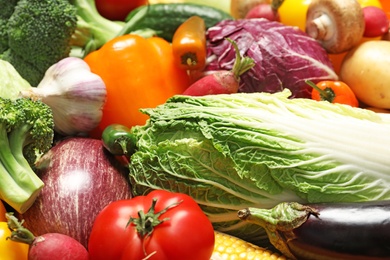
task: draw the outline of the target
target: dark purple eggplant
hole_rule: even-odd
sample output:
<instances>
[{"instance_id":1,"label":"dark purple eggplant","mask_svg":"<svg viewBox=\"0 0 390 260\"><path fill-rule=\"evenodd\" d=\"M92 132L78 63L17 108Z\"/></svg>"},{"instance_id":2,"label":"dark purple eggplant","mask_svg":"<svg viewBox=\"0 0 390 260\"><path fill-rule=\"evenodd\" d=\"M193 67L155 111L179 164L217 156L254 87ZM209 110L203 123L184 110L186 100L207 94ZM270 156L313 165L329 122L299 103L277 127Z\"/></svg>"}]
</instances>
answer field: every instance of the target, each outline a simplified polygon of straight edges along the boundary
<instances>
[{"instance_id":1,"label":"dark purple eggplant","mask_svg":"<svg viewBox=\"0 0 390 260\"><path fill-rule=\"evenodd\" d=\"M342 203L301 204L294 202L281 203L271 209L246 208L238 212L239 218L259 225L265 229L272 244L285 255L293 259L328 260L344 259L363 260L390 259L390 201L372 201L370 202Z\"/></svg>"}]
</instances>

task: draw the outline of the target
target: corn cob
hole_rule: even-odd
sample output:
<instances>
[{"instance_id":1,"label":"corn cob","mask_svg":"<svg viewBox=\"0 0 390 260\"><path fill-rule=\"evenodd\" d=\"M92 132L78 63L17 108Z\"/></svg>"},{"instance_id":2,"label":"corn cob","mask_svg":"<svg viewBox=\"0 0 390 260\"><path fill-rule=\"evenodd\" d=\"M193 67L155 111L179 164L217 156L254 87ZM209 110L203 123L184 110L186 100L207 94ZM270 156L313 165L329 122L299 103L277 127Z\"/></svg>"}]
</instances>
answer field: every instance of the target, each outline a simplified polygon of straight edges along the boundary
<instances>
[{"instance_id":1,"label":"corn cob","mask_svg":"<svg viewBox=\"0 0 390 260\"><path fill-rule=\"evenodd\" d=\"M215 231L215 245L213 253L211 260L267 260L286 260L287 258L277 253L261 247L255 245L233 236L223 233Z\"/></svg>"}]
</instances>

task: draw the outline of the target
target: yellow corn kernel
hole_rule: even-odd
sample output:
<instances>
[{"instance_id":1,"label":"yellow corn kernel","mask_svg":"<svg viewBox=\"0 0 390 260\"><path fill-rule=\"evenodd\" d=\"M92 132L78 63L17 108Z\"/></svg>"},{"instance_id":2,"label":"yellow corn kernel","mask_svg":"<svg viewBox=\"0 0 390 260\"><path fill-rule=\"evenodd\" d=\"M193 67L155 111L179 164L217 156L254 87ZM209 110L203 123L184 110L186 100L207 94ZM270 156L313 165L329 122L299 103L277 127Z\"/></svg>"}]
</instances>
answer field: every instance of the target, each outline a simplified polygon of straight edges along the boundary
<instances>
[{"instance_id":1,"label":"yellow corn kernel","mask_svg":"<svg viewBox=\"0 0 390 260\"><path fill-rule=\"evenodd\" d=\"M215 245L213 253L211 260L269 260L267 259L276 260L286 260L287 258L277 253L261 247L255 245L233 236L216 231L215 234Z\"/></svg>"}]
</instances>

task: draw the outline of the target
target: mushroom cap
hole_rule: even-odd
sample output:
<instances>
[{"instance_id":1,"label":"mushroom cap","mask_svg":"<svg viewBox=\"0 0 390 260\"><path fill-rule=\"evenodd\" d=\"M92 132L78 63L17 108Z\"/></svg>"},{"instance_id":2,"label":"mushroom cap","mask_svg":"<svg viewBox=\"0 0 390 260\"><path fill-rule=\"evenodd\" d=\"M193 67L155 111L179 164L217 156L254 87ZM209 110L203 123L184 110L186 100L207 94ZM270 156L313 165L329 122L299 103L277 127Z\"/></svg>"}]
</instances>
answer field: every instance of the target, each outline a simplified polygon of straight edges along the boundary
<instances>
[{"instance_id":1,"label":"mushroom cap","mask_svg":"<svg viewBox=\"0 0 390 260\"><path fill-rule=\"evenodd\" d=\"M361 42L364 32L365 24L363 11L358 1L354 0L344 0L340 1L330 0L312 0L308 8L306 22L306 33L310 36L314 38L326 49L328 53L341 53L349 50Z\"/></svg>"}]
</instances>

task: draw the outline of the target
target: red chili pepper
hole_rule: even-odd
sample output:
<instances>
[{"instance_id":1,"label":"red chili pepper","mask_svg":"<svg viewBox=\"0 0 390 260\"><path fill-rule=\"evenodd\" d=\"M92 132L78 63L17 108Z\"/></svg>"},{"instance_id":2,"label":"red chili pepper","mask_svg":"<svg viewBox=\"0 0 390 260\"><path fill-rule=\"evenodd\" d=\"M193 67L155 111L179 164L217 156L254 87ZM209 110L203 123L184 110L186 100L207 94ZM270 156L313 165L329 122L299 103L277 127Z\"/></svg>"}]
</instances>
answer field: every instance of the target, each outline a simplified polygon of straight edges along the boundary
<instances>
[{"instance_id":1,"label":"red chili pepper","mask_svg":"<svg viewBox=\"0 0 390 260\"><path fill-rule=\"evenodd\" d=\"M173 56L174 56L177 63L182 68L186 70L200 70L205 67L206 59L206 35L205 22L201 17L197 16L192 16L180 25L175 32L172 41Z\"/></svg>"},{"instance_id":2,"label":"red chili pepper","mask_svg":"<svg viewBox=\"0 0 390 260\"><path fill-rule=\"evenodd\" d=\"M359 103L353 91L348 85L341 81L321 81L316 84L310 81L306 81L306 83L313 87L312 94L312 99L319 101L327 101L333 103L347 104L353 107L358 107Z\"/></svg>"}]
</instances>

